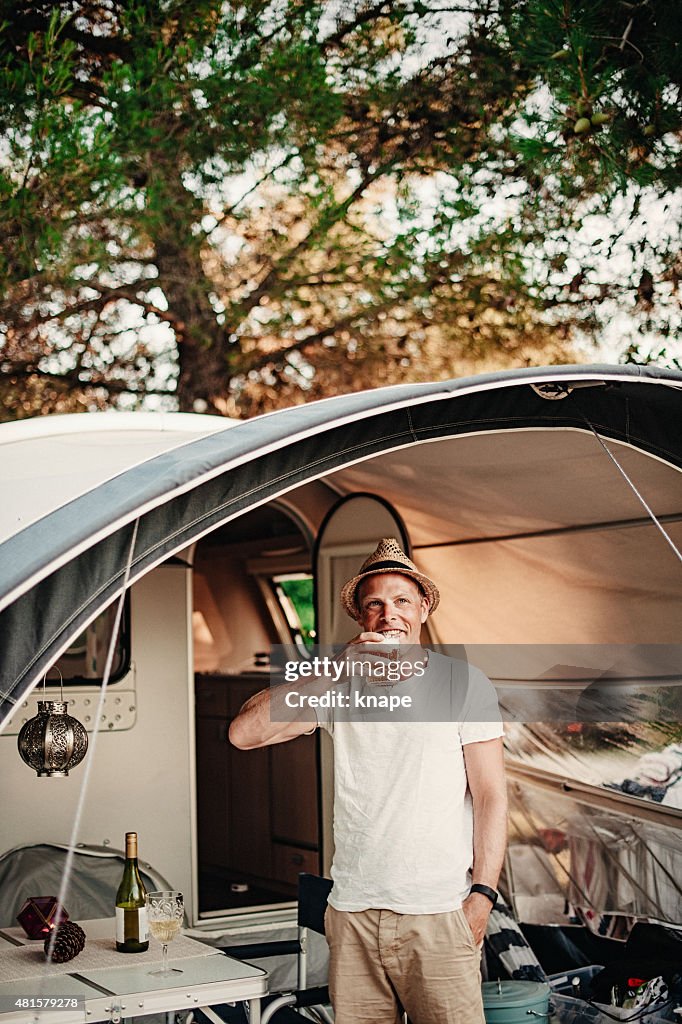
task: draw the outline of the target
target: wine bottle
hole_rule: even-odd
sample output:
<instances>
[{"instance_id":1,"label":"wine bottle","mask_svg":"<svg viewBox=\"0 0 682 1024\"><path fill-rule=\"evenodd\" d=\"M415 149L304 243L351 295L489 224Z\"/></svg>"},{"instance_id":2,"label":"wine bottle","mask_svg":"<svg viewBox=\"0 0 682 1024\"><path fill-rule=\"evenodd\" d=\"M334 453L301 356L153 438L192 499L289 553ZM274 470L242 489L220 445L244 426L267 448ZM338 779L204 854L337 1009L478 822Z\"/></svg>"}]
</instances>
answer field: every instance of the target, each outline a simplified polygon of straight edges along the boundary
<instances>
[{"instance_id":1,"label":"wine bottle","mask_svg":"<svg viewBox=\"0 0 682 1024\"><path fill-rule=\"evenodd\" d=\"M137 833L129 831L126 835L126 857L123 876L116 895L116 949L121 952L130 953L145 952L149 947L147 916L145 901L146 891L139 872L137 857Z\"/></svg>"}]
</instances>

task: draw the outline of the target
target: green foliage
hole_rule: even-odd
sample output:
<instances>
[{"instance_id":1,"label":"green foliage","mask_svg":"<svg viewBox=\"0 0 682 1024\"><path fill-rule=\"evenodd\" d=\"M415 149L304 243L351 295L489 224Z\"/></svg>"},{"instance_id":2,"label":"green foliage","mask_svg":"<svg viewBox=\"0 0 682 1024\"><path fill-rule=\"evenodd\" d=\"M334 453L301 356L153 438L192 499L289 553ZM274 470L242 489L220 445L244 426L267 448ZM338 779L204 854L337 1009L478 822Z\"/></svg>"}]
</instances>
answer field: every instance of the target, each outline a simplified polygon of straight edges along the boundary
<instances>
[{"instance_id":1,"label":"green foliage","mask_svg":"<svg viewBox=\"0 0 682 1024\"><path fill-rule=\"evenodd\" d=\"M305 645L309 649L314 645L316 636L313 594L313 578L310 576L302 578L288 578L277 580L277 586L281 589L293 606L300 625L301 637Z\"/></svg>"},{"instance_id":2,"label":"green foliage","mask_svg":"<svg viewBox=\"0 0 682 1024\"><path fill-rule=\"evenodd\" d=\"M681 71L679 27L682 15L680 1L617 3L605 0L510 0L503 5L502 16L511 46L547 97L540 117L531 94L522 115L525 126L532 127L535 140L547 139L554 157L552 170L556 173L579 173L590 192L598 188L608 194L633 182L666 190L679 187L679 133L682 123L680 99ZM541 150L531 151L516 140L526 161L542 168L545 155Z\"/></svg>"},{"instance_id":3,"label":"green foliage","mask_svg":"<svg viewBox=\"0 0 682 1024\"><path fill-rule=\"evenodd\" d=\"M2 394L6 417L59 409L158 404L240 415L353 387L440 376L494 366L573 360L575 341L600 335L618 308L629 310L623 358L676 357L672 344L680 270L674 231L653 234L640 211L653 195L671 199L679 185L679 54L672 0L613 4L610 0L503 0L498 10L472 0L461 13L427 0L354 1L340 9L321 0L246 0L237 6L214 0L0 1L0 268L4 284L0 307ZM607 234L598 219L619 210L622 223ZM617 258L628 263L616 283L607 273Z\"/></svg>"}]
</instances>

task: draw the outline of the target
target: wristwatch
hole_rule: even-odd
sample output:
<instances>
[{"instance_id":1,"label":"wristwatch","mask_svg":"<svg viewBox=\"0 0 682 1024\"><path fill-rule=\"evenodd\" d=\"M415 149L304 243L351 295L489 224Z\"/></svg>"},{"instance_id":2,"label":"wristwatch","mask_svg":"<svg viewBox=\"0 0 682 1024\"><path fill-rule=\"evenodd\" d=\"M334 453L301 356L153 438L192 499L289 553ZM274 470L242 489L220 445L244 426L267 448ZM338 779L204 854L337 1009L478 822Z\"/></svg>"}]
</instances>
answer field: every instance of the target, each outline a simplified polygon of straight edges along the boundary
<instances>
[{"instance_id":1,"label":"wristwatch","mask_svg":"<svg viewBox=\"0 0 682 1024\"><path fill-rule=\"evenodd\" d=\"M493 907L495 907L499 894L495 889L480 883L471 884L470 893L479 893L487 897L490 901Z\"/></svg>"}]
</instances>

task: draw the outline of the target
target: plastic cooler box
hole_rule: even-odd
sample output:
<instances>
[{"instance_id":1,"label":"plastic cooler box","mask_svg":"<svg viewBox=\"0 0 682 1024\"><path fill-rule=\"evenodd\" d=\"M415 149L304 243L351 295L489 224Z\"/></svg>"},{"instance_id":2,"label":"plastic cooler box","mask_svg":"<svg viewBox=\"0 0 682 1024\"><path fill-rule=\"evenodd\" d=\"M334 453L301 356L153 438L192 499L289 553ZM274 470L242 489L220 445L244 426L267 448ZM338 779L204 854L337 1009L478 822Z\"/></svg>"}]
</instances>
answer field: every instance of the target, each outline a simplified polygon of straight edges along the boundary
<instances>
[{"instance_id":1,"label":"plastic cooler box","mask_svg":"<svg viewBox=\"0 0 682 1024\"><path fill-rule=\"evenodd\" d=\"M585 999L589 992L591 979L604 969L602 965L591 965L551 975L548 979L553 993L574 996ZM579 988L576 992L572 981L577 978L580 984Z\"/></svg>"},{"instance_id":2,"label":"plastic cooler box","mask_svg":"<svg viewBox=\"0 0 682 1024\"><path fill-rule=\"evenodd\" d=\"M551 1017L552 1024L619 1024L625 1024L630 1020L635 1024L667 1024L680 1019L674 1016L672 1009L642 1013L641 1010L627 1009L595 1003L593 1004L559 993L553 993L550 1002L553 1013Z\"/></svg>"}]
</instances>

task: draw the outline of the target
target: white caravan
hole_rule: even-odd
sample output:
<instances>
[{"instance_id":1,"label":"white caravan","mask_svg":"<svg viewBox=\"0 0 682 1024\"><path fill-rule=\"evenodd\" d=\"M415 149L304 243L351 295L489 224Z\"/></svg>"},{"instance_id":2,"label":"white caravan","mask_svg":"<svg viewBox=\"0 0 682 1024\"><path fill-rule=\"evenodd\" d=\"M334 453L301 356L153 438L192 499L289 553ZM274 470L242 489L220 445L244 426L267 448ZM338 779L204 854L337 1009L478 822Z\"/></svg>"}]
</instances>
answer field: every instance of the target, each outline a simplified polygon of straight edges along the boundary
<instances>
[{"instance_id":1,"label":"white caravan","mask_svg":"<svg viewBox=\"0 0 682 1024\"><path fill-rule=\"evenodd\" d=\"M269 682L269 653L273 643L302 659L310 642L342 642L354 633L337 600L339 588L381 537L396 536L441 588L442 604L429 622L427 642L458 646L487 670L508 703L508 763L512 814L505 888L520 918L531 924L589 924L613 935L635 918L681 923L682 759L677 776L673 754L682 737L679 713L682 600L682 374L657 368L578 366L514 371L443 383L399 386L344 396L236 423L204 415L103 413L49 417L0 425L0 652L2 701L0 854L23 844L76 842L120 848L127 829L139 832L142 857L184 894L190 923L223 928L251 913L285 917L293 904L298 871L326 872L331 860L331 768L325 735L248 753L229 748L226 727L245 699ZM57 700L61 673L65 698L90 735L90 753L66 778L39 778L18 756L17 735L43 695ZM608 679L616 687L623 726L581 721L576 701L588 683ZM623 707L634 684L656 684L658 713L649 721ZM518 703L540 693L570 698L554 721ZM671 771L657 788L638 768L644 755L665 753ZM122 617L105 695L101 686L117 613Z\"/></svg>"}]
</instances>

